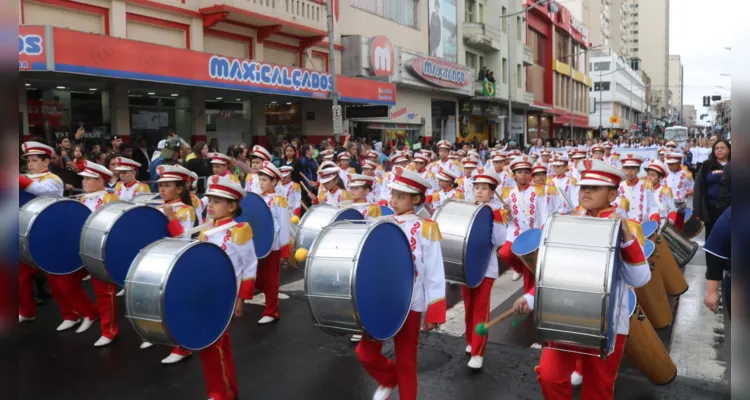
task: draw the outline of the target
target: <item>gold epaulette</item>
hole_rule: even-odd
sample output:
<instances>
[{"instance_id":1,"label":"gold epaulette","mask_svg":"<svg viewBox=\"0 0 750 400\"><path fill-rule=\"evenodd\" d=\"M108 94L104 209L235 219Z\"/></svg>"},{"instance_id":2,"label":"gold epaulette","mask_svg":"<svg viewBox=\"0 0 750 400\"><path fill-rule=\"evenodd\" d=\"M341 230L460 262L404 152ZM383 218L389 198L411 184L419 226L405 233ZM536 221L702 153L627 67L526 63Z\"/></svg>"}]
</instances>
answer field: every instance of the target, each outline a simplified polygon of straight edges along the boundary
<instances>
[{"instance_id":1,"label":"gold epaulette","mask_svg":"<svg viewBox=\"0 0 750 400\"><path fill-rule=\"evenodd\" d=\"M501 196L501 200L503 200L503 201L509 198L512 188L510 187L505 187L502 189Z\"/></svg>"},{"instance_id":2,"label":"gold epaulette","mask_svg":"<svg viewBox=\"0 0 750 400\"><path fill-rule=\"evenodd\" d=\"M544 185L540 185L532 184L532 186L537 196L542 196L546 195L546 186Z\"/></svg>"},{"instance_id":3,"label":"gold epaulette","mask_svg":"<svg viewBox=\"0 0 750 400\"><path fill-rule=\"evenodd\" d=\"M116 194L107 192L102 196L102 204L106 204L114 201L118 201L120 199L119 198Z\"/></svg>"},{"instance_id":4,"label":"gold epaulette","mask_svg":"<svg viewBox=\"0 0 750 400\"><path fill-rule=\"evenodd\" d=\"M354 174L356 174L356 169L353 167L349 167L348 172Z\"/></svg>"},{"instance_id":5,"label":"gold epaulette","mask_svg":"<svg viewBox=\"0 0 750 400\"><path fill-rule=\"evenodd\" d=\"M61 179L56 175L52 173L48 173L44 175L39 177L38 180L40 183L48 179L57 180L57 181L61 181Z\"/></svg>"},{"instance_id":6,"label":"gold epaulette","mask_svg":"<svg viewBox=\"0 0 750 400\"><path fill-rule=\"evenodd\" d=\"M200 208L202 204L200 200L196 195L192 194L191 195L191 201L194 209L198 209Z\"/></svg>"},{"instance_id":7,"label":"gold epaulette","mask_svg":"<svg viewBox=\"0 0 750 400\"><path fill-rule=\"evenodd\" d=\"M328 191L323 190L319 190L318 198L319 202L323 202L325 200L325 196L327 192Z\"/></svg>"},{"instance_id":8,"label":"gold epaulette","mask_svg":"<svg viewBox=\"0 0 750 400\"><path fill-rule=\"evenodd\" d=\"M631 220L627 218L627 222L628 230L629 230L633 233L640 245L643 246L645 242L645 239L643 235L642 225L636 221Z\"/></svg>"},{"instance_id":9,"label":"gold epaulette","mask_svg":"<svg viewBox=\"0 0 750 400\"><path fill-rule=\"evenodd\" d=\"M283 196L278 195L274 197L273 204L279 207L286 208L288 208L288 204L287 199Z\"/></svg>"},{"instance_id":10,"label":"gold epaulette","mask_svg":"<svg viewBox=\"0 0 750 400\"><path fill-rule=\"evenodd\" d=\"M626 197L622 196L620 198L620 208L627 212L630 210L630 206L629 201Z\"/></svg>"},{"instance_id":11,"label":"gold epaulette","mask_svg":"<svg viewBox=\"0 0 750 400\"><path fill-rule=\"evenodd\" d=\"M577 179L575 177L571 176L570 178L571 184L575 186L576 184L577 186Z\"/></svg>"},{"instance_id":12,"label":"gold epaulette","mask_svg":"<svg viewBox=\"0 0 750 400\"><path fill-rule=\"evenodd\" d=\"M297 182L292 182L292 189L297 192L301 192L301 187L299 183Z\"/></svg>"},{"instance_id":13,"label":"gold epaulette","mask_svg":"<svg viewBox=\"0 0 750 400\"><path fill-rule=\"evenodd\" d=\"M367 209L367 216L374 218L380 217L382 214L381 207L375 204L370 204Z\"/></svg>"},{"instance_id":14,"label":"gold epaulette","mask_svg":"<svg viewBox=\"0 0 750 400\"><path fill-rule=\"evenodd\" d=\"M547 194L552 195L558 195L559 193L555 185L551 183L547 185Z\"/></svg>"},{"instance_id":15,"label":"gold epaulette","mask_svg":"<svg viewBox=\"0 0 750 400\"><path fill-rule=\"evenodd\" d=\"M123 184L122 183L121 181L118 181L115 185L113 190L116 192L120 190L121 189ZM41 178L40 181L41 183Z\"/></svg>"},{"instance_id":16,"label":"gold epaulette","mask_svg":"<svg viewBox=\"0 0 750 400\"><path fill-rule=\"evenodd\" d=\"M433 241L438 241L442 240L442 236L438 225L436 221L426 219L422 219L422 234L425 239Z\"/></svg>"},{"instance_id":17,"label":"gold epaulette","mask_svg":"<svg viewBox=\"0 0 750 400\"><path fill-rule=\"evenodd\" d=\"M438 190L432 193L432 201L433 203L439 200L440 199Z\"/></svg>"},{"instance_id":18,"label":"gold epaulette","mask_svg":"<svg viewBox=\"0 0 750 400\"><path fill-rule=\"evenodd\" d=\"M255 174L247 174L246 178L245 179L246 183L252 183L252 179Z\"/></svg>"},{"instance_id":19,"label":"gold epaulette","mask_svg":"<svg viewBox=\"0 0 750 400\"><path fill-rule=\"evenodd\" d=\"M239 245L243 245L253 239L253 233L252 229L248 223L239 223L231 229L231 237L233 242Z\"/></svg>"},{"instance_id":20,"label":"gold epaulette","mask_svg":"<svg viewBox=\"0 0 750 400\"><path fill-rule=\"evenodd\" d=\"M351 194L348 191L341 189L342 193L341 194L341 200L344 201L348 201L353 200L353 198Z\"/></svg>"},{"instance_id":21,"label":"gold epaulette","mask_svg":"<svg viewBox=\"0 0 750 400\"><path fill-rule=\"evenodd\" d=\"M673 193L670 187L663 185L660 190L660 192L667 195L671 197L673 197Z\"/></svg>"},{"instance_id":22,"label":"gold epaulette","mask_svg":"<svg viewBox=\"0 0 750 400\"><path fill-rule=\"evenodd\" d=\"M463 191L461 190L456 189L456 199L463 200L465 199Z\"/></svg>"},{"instance_id":23,"label":"gold epaulette","mask_svg":"<svg viewBox=\"0 0 750 400\"><path fill-rule=\"evenodd\" d=\"M184 204L175 210L175 215L179 221L195 221L195 212L193 207L189 205L184 205Z\"/></svg>"},{"instance_id":24,"label":"gold epaulette","mask_svg":"<svg viewBox=\"0 0 750 400\"><path fill-rule=\"evenodd\" d=\"M552 183L553 182L553 178L552 177L548 177L546 180L546 184L548 185Z\"/></svg>"},{"instance_id":25,"label":"gold epaulette","mask_svg":"<svg viewBox=\"0 0 750 400\"><path fill-rule=\"evenodd\" d=\"M239 179L235 174L231 173L230 174L228 179L233 182L239 184L240 184L240 180Z\"/></svg>"},{"instance_id":26,"label":"gold epaulette","mask_svg":"<svg viewBox=\"0 0 750 400\"><path fill-rule=\"evenodd\" d=\"M648 190L653 190L653 185L650 180L645 179L643 183L644 188Z\"/></svg>"}]
</instances>

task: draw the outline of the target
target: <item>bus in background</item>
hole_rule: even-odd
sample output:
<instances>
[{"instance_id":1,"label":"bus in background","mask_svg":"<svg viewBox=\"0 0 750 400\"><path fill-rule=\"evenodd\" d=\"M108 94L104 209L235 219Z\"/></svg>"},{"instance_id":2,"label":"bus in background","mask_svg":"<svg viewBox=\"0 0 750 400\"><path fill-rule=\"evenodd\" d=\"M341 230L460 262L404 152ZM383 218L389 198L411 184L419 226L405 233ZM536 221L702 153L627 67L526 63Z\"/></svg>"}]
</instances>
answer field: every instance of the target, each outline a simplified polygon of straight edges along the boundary
<instances>
[{"instance_id":1,"label":"bus in background","mask_svg":"<svg viewBox=\"0 0 750 400\"><path fill-rule=\"evenodd\" d=\"M688 128L683 126L673 126L665 128L664 133L664 138L667 140L672 140L676 142L680 149L688 140Z\"/></svg>"}]
</instances>

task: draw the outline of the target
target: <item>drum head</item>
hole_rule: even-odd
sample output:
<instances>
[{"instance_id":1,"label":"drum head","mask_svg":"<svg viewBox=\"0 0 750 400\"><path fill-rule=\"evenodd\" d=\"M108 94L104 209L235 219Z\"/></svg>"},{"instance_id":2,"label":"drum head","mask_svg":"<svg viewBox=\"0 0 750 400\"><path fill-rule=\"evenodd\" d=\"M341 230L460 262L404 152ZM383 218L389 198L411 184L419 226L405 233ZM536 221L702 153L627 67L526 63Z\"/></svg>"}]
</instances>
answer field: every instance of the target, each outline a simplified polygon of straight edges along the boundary
<instances>
[{"instance_id":1,"label":"drum head","mask_svg":"<svg viewBox=\"0 0 750 400\"><path fill-rule=\"evenodd\" d=\"M69 274L82 268L83 263L79 253L80 240L83 226L91 212L85 205L77 201L65 200L50 204L36 216L33 224L28 233L28 244L29 252L37 266L46 272L57 275Z\"/></svg>"},{"instance_id":2,"label":"drum head","mask_svg":"<svg viewBox=\"0 0 750 400\"><path fill-rule=\"evenodd\" d=\"M474 220L467 237L464 258L464 267L465 271L466 285L471 288L477 287L484 279L492 252L492 233L494 217L492 209L488 206L484 206L479 208L474 217Z\"/></svg>"},{"instance_id":3,"label":"drum head","mask_svg":"<svg viewBox=\"0 0 750 400\"><path fill-rule=\"evenodd\" d=\"M332 222L349 221L362 221L363 217L360 212L352 208L347 208L341 210L336 216Z\"/></svg>"},{"instance_id":4,"label":"drum head","mask_svg":"<svg viewBox=\"0 0 750 400\"><path fill-rule=\"evenodd\" d=\"M206 242L197 242L186 250L174 264L164 285L163 303L164 307L164 320L169 332L176 343L189 350L200 350L214 343L225 331L232 317L237 296L237 282L234 268L227 254L216 245Z\"/></svg>"},{"instance_id":5,"label":"drum head","mask_svg":"<svg viewBox=\"0 0 750 400\"><path fill-rule=\"evenodd\" d=\"M646 240L643 247L644 254L646 258L650 258L653 254L655 250L655 244L654 242L650 240Z\"/></svg>"},{"instance_id":6,"label":"drum head","mask_svg":"<svg viewBox=\"0 0 750 400\"><path fill-rule=\"evenodd\" d=\"M519 235L513 242L511 247L512 253L518 256L523 256L531 253L537 250L541 244L542 236L542 230L534 228L526 231Z\"/></svg>"},{"instance_id":7,"label":"drum head","mask_svg":"<svg viewBox=\"0 0 750 400\"><path fill-rule=\"evenodd\" d=\"M124 286L128 271L132 262L141 250L150 244L166 237L170 236L167 226L168 220L159 209L146 206L131 209L121 215L113 225L107 236L104 252L104 257L107 271L116 285Z\"/></svg>"},{"instance_id":8,"label":"drum head","mask_svg":"<svg viewBox=\"0 0 750 400\"><path fill-rule=\"evenodd\" d=\"M386 216L393 215L396 213L390 207L381 205L380 207L382 216Z\"/></svg>"},{"instance_id":9,"label":"drum head","mask_svg":"<svg viewBox=\"0 0 750 400\"><path fill-rule=\"evenodd\" d=\"M658 222L652 221L642 222L642 229L644 238L648 238L652 236L658 230L659 226Z\"/></svg>"},{"instance_id":10,"label":"drum head","mask_svg":"<svg viewBox=\"0 0 750 400\"><path fill-rule=\"evenodd\" d=\"M249 191L240 204L242 209L242 215L235 219L237 223L245 222L249 224L253 231L253 243L255 247L256 258L260 259L265 258L271 251L275 237L274 236L274 226L273 217L268 206L261 196Z\"/></svg>"},{"instance_id":11,"label":"drum head","mask_svg":"<svg viewBox=\"0 0 750 400\"><path fill-rule=\"evenodd\" d=\"M635 311L637 303L637 297L635 292L634 289L629 287L628 290L627 297L628 295L628 314L631 318Z\"/></svg>"},{"instance_id":12,"label":"drum head","mask_svg":"<svg viewBox=\"0 0 750 400\"><path fill-rule=\"evenodd\" d=\"M19 190L19 208L24 206L27 202L35 198L37 196L25 190Z\"/></svg>"},{"instance_id":13,"label":"drum head","mask_svg":"<svg viewBox=\"0 0 750 400\"><path fill-rule=\"evenodd\" d=\"M415 274L415 268L409 243L405 235L397 225L390 223L381 223L372 227L362 244L356 267L355 303L364 331L377 340L387 340L395 335L405 322L410 310Z\"/></svg>"},{"instance_id":14,"label":"drum head","mask_svg":"<svg viewBox=\"0 0 750 400\"><path fill-rule=\"evenodd\" d=\"M686 221L690 219L692 215L692 209L688 208L686 208L684 217L684 221Z\"/></svg>"}]
</instances>

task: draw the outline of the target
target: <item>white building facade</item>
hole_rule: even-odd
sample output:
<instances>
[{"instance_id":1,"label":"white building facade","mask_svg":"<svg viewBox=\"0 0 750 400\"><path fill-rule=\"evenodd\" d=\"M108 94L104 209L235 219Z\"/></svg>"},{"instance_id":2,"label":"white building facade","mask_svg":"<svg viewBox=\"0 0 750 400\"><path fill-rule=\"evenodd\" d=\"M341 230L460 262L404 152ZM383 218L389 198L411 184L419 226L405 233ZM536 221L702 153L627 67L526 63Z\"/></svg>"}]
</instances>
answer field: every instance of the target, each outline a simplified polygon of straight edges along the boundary
<instances>
[{"instance_id":1,"label":"white building facade","mask_svg":"<svg viewBox=\"0 0 750 400\"><path fill-rule=\"evenodd\" d=\"M589 117L589 125L597 127L601 126L605 130L620 132L629 131L636 129L634 125L643 121L646 109L645 88L640 72L633 71L625 60L617 55L596 56L590 59L591 78L594 82L590 95L592 107Z\"/></svg>"}]
</instances>

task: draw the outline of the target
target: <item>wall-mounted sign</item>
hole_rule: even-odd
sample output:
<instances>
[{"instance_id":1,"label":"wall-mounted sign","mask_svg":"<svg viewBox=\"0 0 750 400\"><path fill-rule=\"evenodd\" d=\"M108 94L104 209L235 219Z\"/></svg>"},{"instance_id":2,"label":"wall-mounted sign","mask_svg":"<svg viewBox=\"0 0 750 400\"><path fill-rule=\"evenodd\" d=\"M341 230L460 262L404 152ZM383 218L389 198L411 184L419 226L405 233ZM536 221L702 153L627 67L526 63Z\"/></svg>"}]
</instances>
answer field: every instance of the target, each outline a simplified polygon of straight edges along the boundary
<instances>
[{"instance_id":1,"label":"wall-mounted sign","mask_svg":"<svg viewBox=\"0 0 750 400\"><path fill-rule=\"evenodd\" d=\"M410 61L410 66L413 72L425 80L435 85L450 88L460 88L468 86L471 82L471 70L458 65L444 61L423 57L418 57Z\"/></svg>"},{"instance_id":2,"label":"wall-mounted sign","mask_svg":"<svg viewBox=\"0 0 750 400\"><path fill-rule=\"evenodd\" d=\"M389 106L359 106L347 105L345 108L345 119L360 118L381 118L389 116Z\"/></svg>"},{"instance_id":3,"label":"wall-mounted sign","mask_svg":"<svg viewBox=\"0 0 750 400\"><path fill-rule=\"evenodd\" d=\"M407 112L407 108L405 107L400 107L402 108L392 111L390 115L390 119L395 119L406 114Z\"/></svg>"},{"instance_id":4,"label":"wall-mounted sign","mask_svg":"<svg viewBox=\"0 0 750 400\"><path fill-rule=\"evenodd\" d=\"M412 113L408 113L407 116L407 120L410 121L414 120L420 117L418 112L414 112Z\"/></svg>"},{"instance_id":5,"label":"wall-mounted sign","mask_svg":"<svg viewBox=\"0 0 750 400\"><path fill-rule=\"evenodd\" d=\"M373 38L371 43L370 62L373 75L378 76L389 76L393 74L395 66L395 54L394 49L387 37L381 35Z\"/></svg>"}]
</instances>

